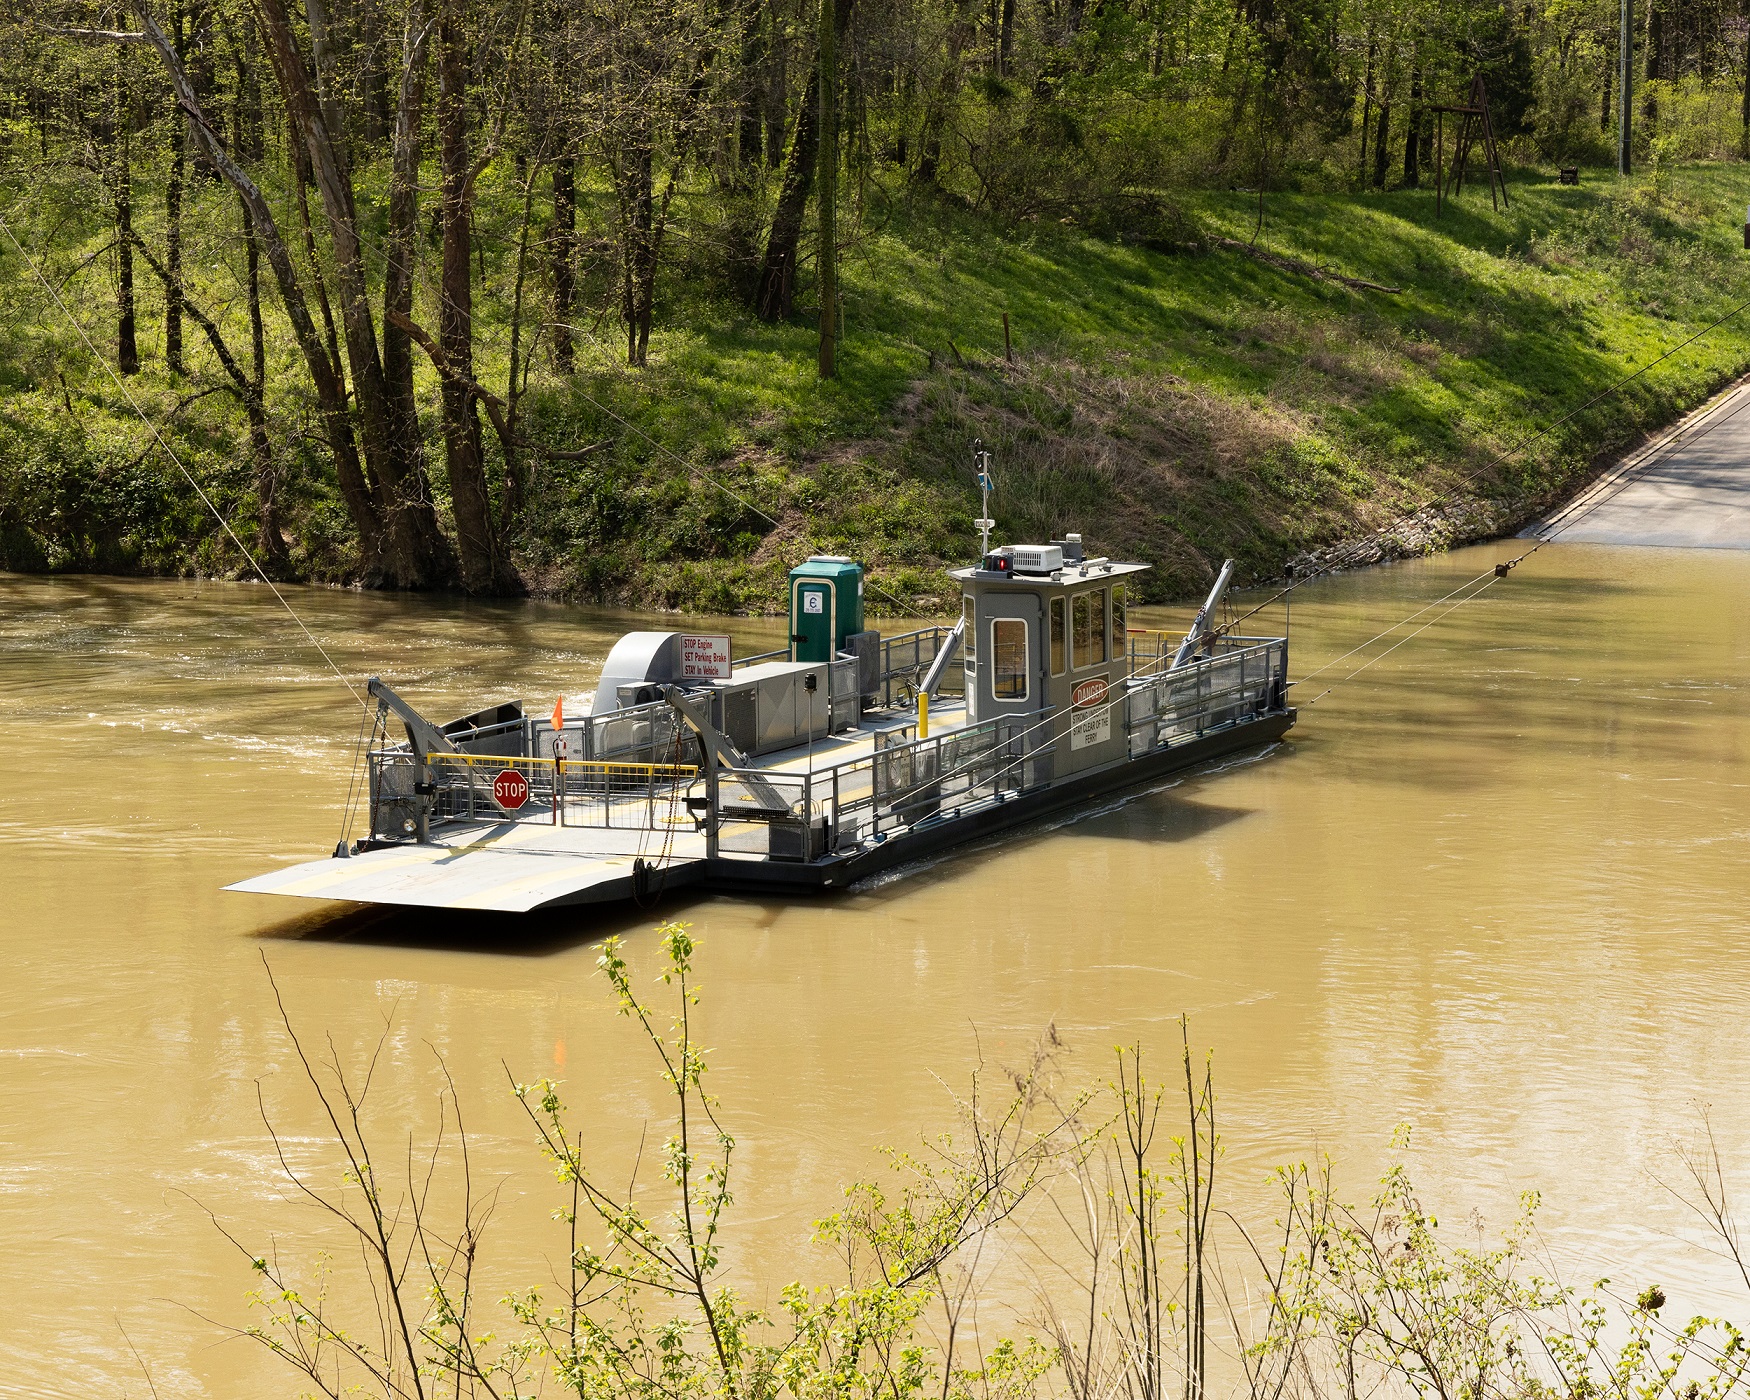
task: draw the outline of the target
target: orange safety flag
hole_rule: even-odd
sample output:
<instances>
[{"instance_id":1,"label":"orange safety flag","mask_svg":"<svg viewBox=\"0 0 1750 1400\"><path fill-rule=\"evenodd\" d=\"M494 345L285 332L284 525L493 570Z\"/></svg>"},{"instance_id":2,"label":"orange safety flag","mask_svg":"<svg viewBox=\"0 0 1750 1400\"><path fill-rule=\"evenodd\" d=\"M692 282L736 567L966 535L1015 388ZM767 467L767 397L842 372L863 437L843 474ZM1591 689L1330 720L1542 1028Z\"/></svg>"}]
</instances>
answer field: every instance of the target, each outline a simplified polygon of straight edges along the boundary
<instances>
[{"instance_id":1,"label":"orange safety flag","mask_svg":"<svg viewBox=\"0 0 1750 1400\"><path fill-rule=\"evenodd\" d=\"M552 727L556 734L563 730L564 721L563 714L563 696L556 699L551 718Z\"/></svg>"}]
</instances>

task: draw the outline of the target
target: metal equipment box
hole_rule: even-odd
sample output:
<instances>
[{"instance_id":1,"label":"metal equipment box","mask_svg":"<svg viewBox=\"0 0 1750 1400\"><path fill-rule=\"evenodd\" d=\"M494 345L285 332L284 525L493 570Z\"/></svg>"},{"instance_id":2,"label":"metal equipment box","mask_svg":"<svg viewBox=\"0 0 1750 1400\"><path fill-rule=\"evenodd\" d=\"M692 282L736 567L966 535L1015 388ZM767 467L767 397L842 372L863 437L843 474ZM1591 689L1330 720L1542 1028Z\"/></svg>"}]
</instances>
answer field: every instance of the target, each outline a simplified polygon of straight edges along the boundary
<instances>
[{"instance_id":1,"label":"metal equipment box","mask_svg":"<svg viewBox=\"0 0 1750 1400\"><path fill-rule=\"evenodd\" d=\"M864 631L863 574L861 566L846 557L821 555L812 557L790 571L790 655L793 662L829 662L835 660L849 636Z\"/></svg>"},{"instance_id":2,"label":"metal equipment box","mask_svg":"<svg viewBox=\"0 0 1750 1400\"><path fill-rule=\"evenodd\" d=\"M772 662L741 668L730 681L715 684L721 697L720 724L729 742L744 754L754 756L826 738L831 726L828 667L822 664Z\"/></svg>"},{"instance_id":3,"label":"metal equipment box","mask_svg":"<svg viewBox=\"0 0 1750 1400\"><path fill-rule=\"evenodd\" d=\"M1008 547L1015 573L1031 575L1048 575L1063 568L1064 560L1062 547L1055 545L1015 545Z\"/></svg>"}]
</instances>

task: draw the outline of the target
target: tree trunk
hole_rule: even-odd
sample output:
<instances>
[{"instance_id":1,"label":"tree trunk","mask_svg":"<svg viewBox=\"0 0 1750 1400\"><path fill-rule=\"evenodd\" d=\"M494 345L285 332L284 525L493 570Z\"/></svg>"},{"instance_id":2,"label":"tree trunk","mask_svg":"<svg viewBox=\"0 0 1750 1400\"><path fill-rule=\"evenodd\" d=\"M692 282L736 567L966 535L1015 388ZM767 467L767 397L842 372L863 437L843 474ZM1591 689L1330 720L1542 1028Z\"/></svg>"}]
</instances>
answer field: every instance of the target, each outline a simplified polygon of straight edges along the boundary
<instances>
[{"instance_id":1,"label":"tree trunk","mask_svg":"<svg viewBox=\"0 0 1750 1400\"><path fill-rule=\"evenodd\" d=\"M274 515L275 476L263 397L265 385L264 341L259 311L258 263L247 204L243 205L247 256L250 279L252 348L254 353L254 373L245 374L216 325L196 304L184 298L185 310L206 336L236 396L245 407L264 529L258 533L258 548L278 573L283 573L288 552ZM176 285L168 268L155 259L144 241L136 234L129 236L167 293Z\"/></svg>"},{"instance_id":2,"label":"tree trunk","mask_svg":"<svg viewBox=\"0 0 1750 1400\"><path fill-rule=\"evenodd\" d=\"M795 273L807 203L813 184L819 144L819 64L815 65L810 75L792 130L791 142L785 156L779 196L771 224L761 272L754 299L756 314L770 323L787 319L792 309ZM848 29L855 0L832 0L834 41L842 40Z\"/></svg>"},{"instance_id":3,"label":"tree trunk","mask_svg":"<svg viewBox=\"0 0 1750 1400\"><path fill-rule=\"evenodd\" d=\"M283 533L279 503L280 478L269 434L265 406L266 360L260 281L261 241L247 200L239 194L246 262L246 299L251 335L250 393L245 400L258 506L257 553L271 571L285 577L290 574L289 548ZM237 95L232 105L232 147L239 153L254 151L259 158L262 144L262 111L254 71L253 29L246 31L244 43L233 47L238 81ZM177 131L184 133L180 118Z\"/></svg>"},{"instance_id":4,"label":"tree trunk","mask_svg":"<svg viewBox=\"0 0 1750 1400\"><path fill-rule=\"evenodd\" d=\"M763 160L763 136L764 116L767 100L762 74L767 55L761 20L761 8L757 1L744 7L739 79L741 87L737 125L736 160L743 171L759 167Z\"/></svg>"},{"instance_id":5,"label":"tree trunk","mask_svg":"<svg viewBox=\"0 0 1750 1400\"><path fill-rule=\"evenodd\" d=\"M818 374L823 379L834 378L836 371L838 290L836 216L839 155L836 19L833 0L819 0L819 113L820 135L817 157L817 183L819 295L819 331Z\"/></svg>"},{"instance_id":6,"label":"tree trunk","mask_svg":"<svg viewBox=\"0 0 1750 1400\"><path fill-rule=\"evenodd\" d=\"M372 315L352 186L343 152L308 81L308 71L282 0L262 0L261 7L275 69L295 129L309 154L316 186L322 197L333 258L357 420L386 528L385 562L393 582L402 587L440 586L454 578L454 561L431 498L417 436L394 432L394 425L415 418L411 402L392 405ZM334 60L326 50L326 24L312 17L310 28L317 72L333 72ZM308 0L311 10L319 9L319 0Z\"/></svg>"},{"instance_id":7,"label":"tree trunk","mask_svg":"<svg viewBox=\"0 0 1750 1400\"><path fill-rule=\"evenodd\" d=\"M819 72L817 66L809 77L791 133L790 143L784 159L782 178L754 300L756 314L767 322L788 320L792 306L796 265L807 202L812 188L818 143Z\"/></svg>"},{"instance_id":8,"label":"tree trunk","mask_svg":"<svg viewBox=\"0 0 1750 1400\"><path fill-rule=\"evenodd\" d=\"M266 198L245 171L233 160L202 111L196 93L167 38L142 3L136 10L142 30L158 53L189 119L189 129L204 155L237 192L249 210L252 223L277 282L291 328L311 374L335 462L338 485L359 536L362 564L367 577L377 577L382 569L383 524L360 463L342 383L312 317L293 260Z\"/></svg>"},{"instance_id":9,"label":"tree trunk","mask_svg":"<svg viewBox=\"0 0 1750 1400\"><path fill-rule=\"evenodd\" d=\"M131 189L131 109L126 86L125 50L118 47L116 54L111 182L117 240L117 364L121 375L130 376L139 371L133 260Z\"/></svg>"},{"instance_id":10,"label":"tree trunk","mask_svg":"<svg viewBox=\"0 0 1750 1400\"><path fill-rule=\"evenodd\" d=\"M257 550L273 571L283 576L289 572L289 548L283 534L278 503L279 479L268 428L264 402L266 373L265 337L260 298L260 245L247 202L240 200L245 241L247 306L251 331L251 391L243 398L248 422L258 505Z\"/></svg>"},{"instance_id":11,"label":"tree trunk","mask_svg":"<svg viewBox=\"0 0 1750 1400\"><path fill-rule=\"evenodd\" d=\"M265 152L265 124L263 102L257 62L259 55L256 25L251 21L245 24L234 48L238 82L233 105L236 134L236 155L242 161L255 162L263 159Z\"/></svg>"},{"instance_id":12,"label":"tree trunk","mask_svg":"<svg viewBox=\"0 0 1750 1400\"><path fill-rule=\"evenodd\" d=\"M1364 105L1360 128L1360 149L1358 161L1357 189L1365 189L1367 178L1367 159L1372 109L1374 82L1375 43L1370 37L1367 50L1364 83Z\"/></svg>"},{"instance_id":13,"label":"tree trunk","mask_svg":"<svg viewBox=\"0 0 1750 1400\"><path fill-rule=\"evenodd\" d=\"M574 367L574 339L569 320L575 294L576 199L575 194L576 158L569 154L555 163L552 174L553 232L551 239L552 273L554 289L554 362L561 372L570 373Z\"/></svg>"},{"instance_id":14,"label":"tree trunk","mask_svg":"<svg viewBox=\"0 0 1750 1400\"><path fill-rule=\"evenodd\" d=\"M1743 16L1747 22L1744 51L1743 86L1741 113L1740 157L1750 161L1750 0L1745 0L1743 8Z\"/></svg>"},{"instance_id":15,"label":"tree trunk","mask_svg":"<svg viewBox=\"0 0 1750 1400\"><path fill-rule=\"evenodd\" d=\"M342 81L337 50L339 41L328 15L325 0L304 0L304 10L310 38L310 48L316 82L316 105L326 139L327 153L342 175L350 179L350 153L345 117L340 104ZM320 178L320 160L312 160Z\"/></svg>"},{"instance_id":16,"label":"tree trunk","mask_svg":"<svg viewBox=\"0 0 1750 1400\"><path fill-rule=\"evenodd\" d=\"M972 22L967 0L958 0L949 23L943 72L936 91L928 102L919 138L919 163L913 177L918 183L928 185L936 183L940 169L942 131L962 81L962 58L965 46L971 36Z\"/></svg>"},{"instance_id":17,"label":"tree trunk","mask_svg":"<svg viewBox=\"0 0 1750 1400\"><path fill-rule=\"evenodd\" d=\"M383 57L386 41L382 10L382 0L361 0L358 10L360 37L362 49L361 80L365 139L376 146L393 136L387 104L388 73Z\"/></svg>"},{"instance_id":18,"label":"tree trunk","mask_svg":"<svg viewBox=\"0 0 1750 1400\"><path fill-rule=\"evenodd\" d=\"M170 372L184 374L181 276L182 270L182 209L186 164L186 140L183 117L179 111L173 111L170 120L171 162L166 189L167 262L172 284L165 289L165 360ZM183 4L179 2L172 7L172 40L179 57L186 60Z\"/></svg>"},{"instance_id":19,"label":"tree trunk","mask_svg":"<svg viewBox=\"0 0 1750 1400\"><path fill-rule=\"evenodd\" d=\"M533 355L533 340L526 356L521 351L522 319L533 217L534 195L538 170L529 172L525 179L523 205L518 239L511 318L509 362L500 442L503 459L503 483L500 499L499 529L501 539L508 538L521 518L527 493L527 475L519 448L517 416L528 377L528 361Z\"/></svg>"},{"instance_id":20,"label":"tree trunk","mask_svg":"<svg viewBox=\"0 0 1750 1400\"><path fill-rule=\"evenodd\" d=\"M446 0L439 28L439 102L440 182L443 229L439 345L454 374L443 376L442 392L445 453L463 582L471 592L496 591L501 572L497 539L485 474L479 416L473 394L463 381L472 381L472 221L473 183L468 136L467 78L471 64L470 46L464 28L463 0Z\"/></svg>"},{"instance_id":21,"label":"tree trunk","mask_svg":"<svg viewBox=\"0 0 1750 1400\"><path fill-rule=\"evenodd\" d=\"M1377 132L1375 142L1375 153L1373 177L1373 183L1376 189L1384 190L1389 160L1389 141L1391 108L1389 102L1382 100L1380 106Z\"/></svg>"},{"instance_id":22,"label":"tree trunk","mask_svg":"<svg viewBox=\"0 0 1750 1400\"><path fill-rule=\"evenodd\" d=\"M1607 53L1603 68L1602 93L1600 116L1600 132L1608 132L1611 122L1613 66Z\"/></svg>"},{"instance_id":23,"label":"tree trunk","mask_svg":"<svg viewBox=\"0 0 1750 1400\"><path fill-rule=\"evenodd\" d=\"M622 236L622 314L627 336L627 363L633 367L645 367L652 313L654 274L654 157L647 113L634 119L617 161L616 188Z\"/></svg>"},{"instance_id":24,"label":"tree trunk","mask_svg":"<svg viewBox=\"0 0 1750 1400\"><path fill-rule=\"evenodd\" d=\"M1663 10L1658 0L1648 0L1644 60L1644 80L1643 115L1650 127L1658 121L1658 96L1652 82L1661 76L1663 26Z\"/></svg>"},{"instance_id":25,"label":"tree trunk","mask_svg":"<svg viewBox=\"0 0 1750 1400\"><path fill-rule=\"evenodd\" d=\"M1428 119L1422 109L1423 91L1423 70L1419 64L1413 69L1409 116L1406 131L1404 155L1404 183L1407 188L1415 189L1419 186L1420 165L1419 161L1420 127Z\"/></svg>"},{"instance_id":26,"label":"tree trunk","mask_svg":"<svg viewBox=\"0 0 1750 1400\"><path fill-rule=\"evenodd\" d=\"M414 387L412 346L407 332L396 325L396 316L411 316L418 212L423 110L427 78L427 15L423 0L411 6L393 127L383 298L383 362L391 431L405 458L418 460L422 450Z\"/></svg>"},{"instance_id":27,"label":"tree trunk","mask_svg":"<svg viewBox=\"0 0 1750 1400\"><path fill-rule=\"evenodd\" d=\"M765 129L765 158L768 169L778 169L785 159L787 134L785 129L786 107L785 95L788 90L788 31L775 12L776 0L769 0L770 10L767 26L769 38L765 80L762 95Z\"/></svg>"}]
</instances>

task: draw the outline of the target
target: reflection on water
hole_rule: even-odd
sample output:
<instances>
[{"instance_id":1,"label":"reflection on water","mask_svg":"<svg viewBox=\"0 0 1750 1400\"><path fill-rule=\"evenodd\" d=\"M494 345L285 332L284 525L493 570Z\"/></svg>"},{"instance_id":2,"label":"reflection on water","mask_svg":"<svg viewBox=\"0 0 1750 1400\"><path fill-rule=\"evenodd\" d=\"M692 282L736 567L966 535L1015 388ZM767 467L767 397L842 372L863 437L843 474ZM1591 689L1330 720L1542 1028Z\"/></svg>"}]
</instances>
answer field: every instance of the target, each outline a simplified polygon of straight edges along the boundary
<instances>
[{"instance_id":1,"label":"reflection on water","mask_svg":"<svg viewBox=\"0 0 1750 1400\"><path fill-rule=\"evenodd\" d=\"M1750 555L1554 546L1463 610L1316 703L1277 749L816 902L669 901L701 933L713 1086L740 1141L743 1270L756 1295L810 1269L808 1227L875 1151L950 1119L943 1083L961 1084L978 1056L999 1064L1054 1019L1092 1078L1115 1043L1140 1041L1165 1067L1186 1010L1197 1042L1215 1047L1235 1209L1265 1209L1264 1166L1323 1148L1359 1190L1399 1121L1412 1121L1427 1194L1448 1218L1504 1218L1520 1189L1542 1189L1549 1246L1581 1272L1663 1283L1681 1305L1727 1305L1729 1276L1679 1238L1689 1227L1653 1178L1707 1101L1732 1161L1750 1166L1743 904L1750 842L1745 673L1750 654ZM394 1020L373 1103L384 1124L431 1121L431 1049L445 1054L469 1109L481 1174L509 1177L495 1239L504 1283L539 1281L553 1250L543 1172L504 1088L506 1075L562 1074L602 1163L635 1150L657 1086L593 970L599 939L617 932L648 962L652 913L554 913L530 921L334 909L219 893L223 883L330 848L338 833L358 715L259 587L229 585L0 577L0 681L15 752L0 818L0 1372L9 1393L70 1395L144 1388L119 1325L151 1364L161 1394L290 1394L270 1362L186 1310L241 1324L249 1272L189 1197L257 1240L310 1232L310 1215L281 1198L257 1110L257 1083L288 1133L314 1135L317 1122L290 1069L260 959L270 958L294 1017L352 1054ZM492 696L583 691L630 617L547 605L438 602L302 590L295 602L353 676L380 672L433 714L459 713ZM1294 671L1317 665L1509 553L1506 545L1319 582L1296 595ZM781 623L729 620L743 651L777 645Z\"/></svg>"}]
</instances>

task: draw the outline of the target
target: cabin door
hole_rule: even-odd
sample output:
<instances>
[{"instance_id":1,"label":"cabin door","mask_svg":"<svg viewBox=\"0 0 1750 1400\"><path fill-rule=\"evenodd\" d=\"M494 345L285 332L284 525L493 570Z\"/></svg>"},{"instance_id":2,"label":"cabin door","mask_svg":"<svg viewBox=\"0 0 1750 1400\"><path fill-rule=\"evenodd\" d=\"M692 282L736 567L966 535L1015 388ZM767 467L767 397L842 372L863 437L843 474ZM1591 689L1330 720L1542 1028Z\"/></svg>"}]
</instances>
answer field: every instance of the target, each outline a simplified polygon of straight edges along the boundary
<instances>
[{"instance_id":1,"label":"cabin door","mask_svg":"<svg viewBox=\"0 0 1750 1400\"><path fill-rule=\"evenodd\" d=\"M978 717L979 722L1007 714L1026 714L1046 705L1045 647L1042 600L1034 593L986 593L977 599Z\"/></svg>"}]
</instances>

